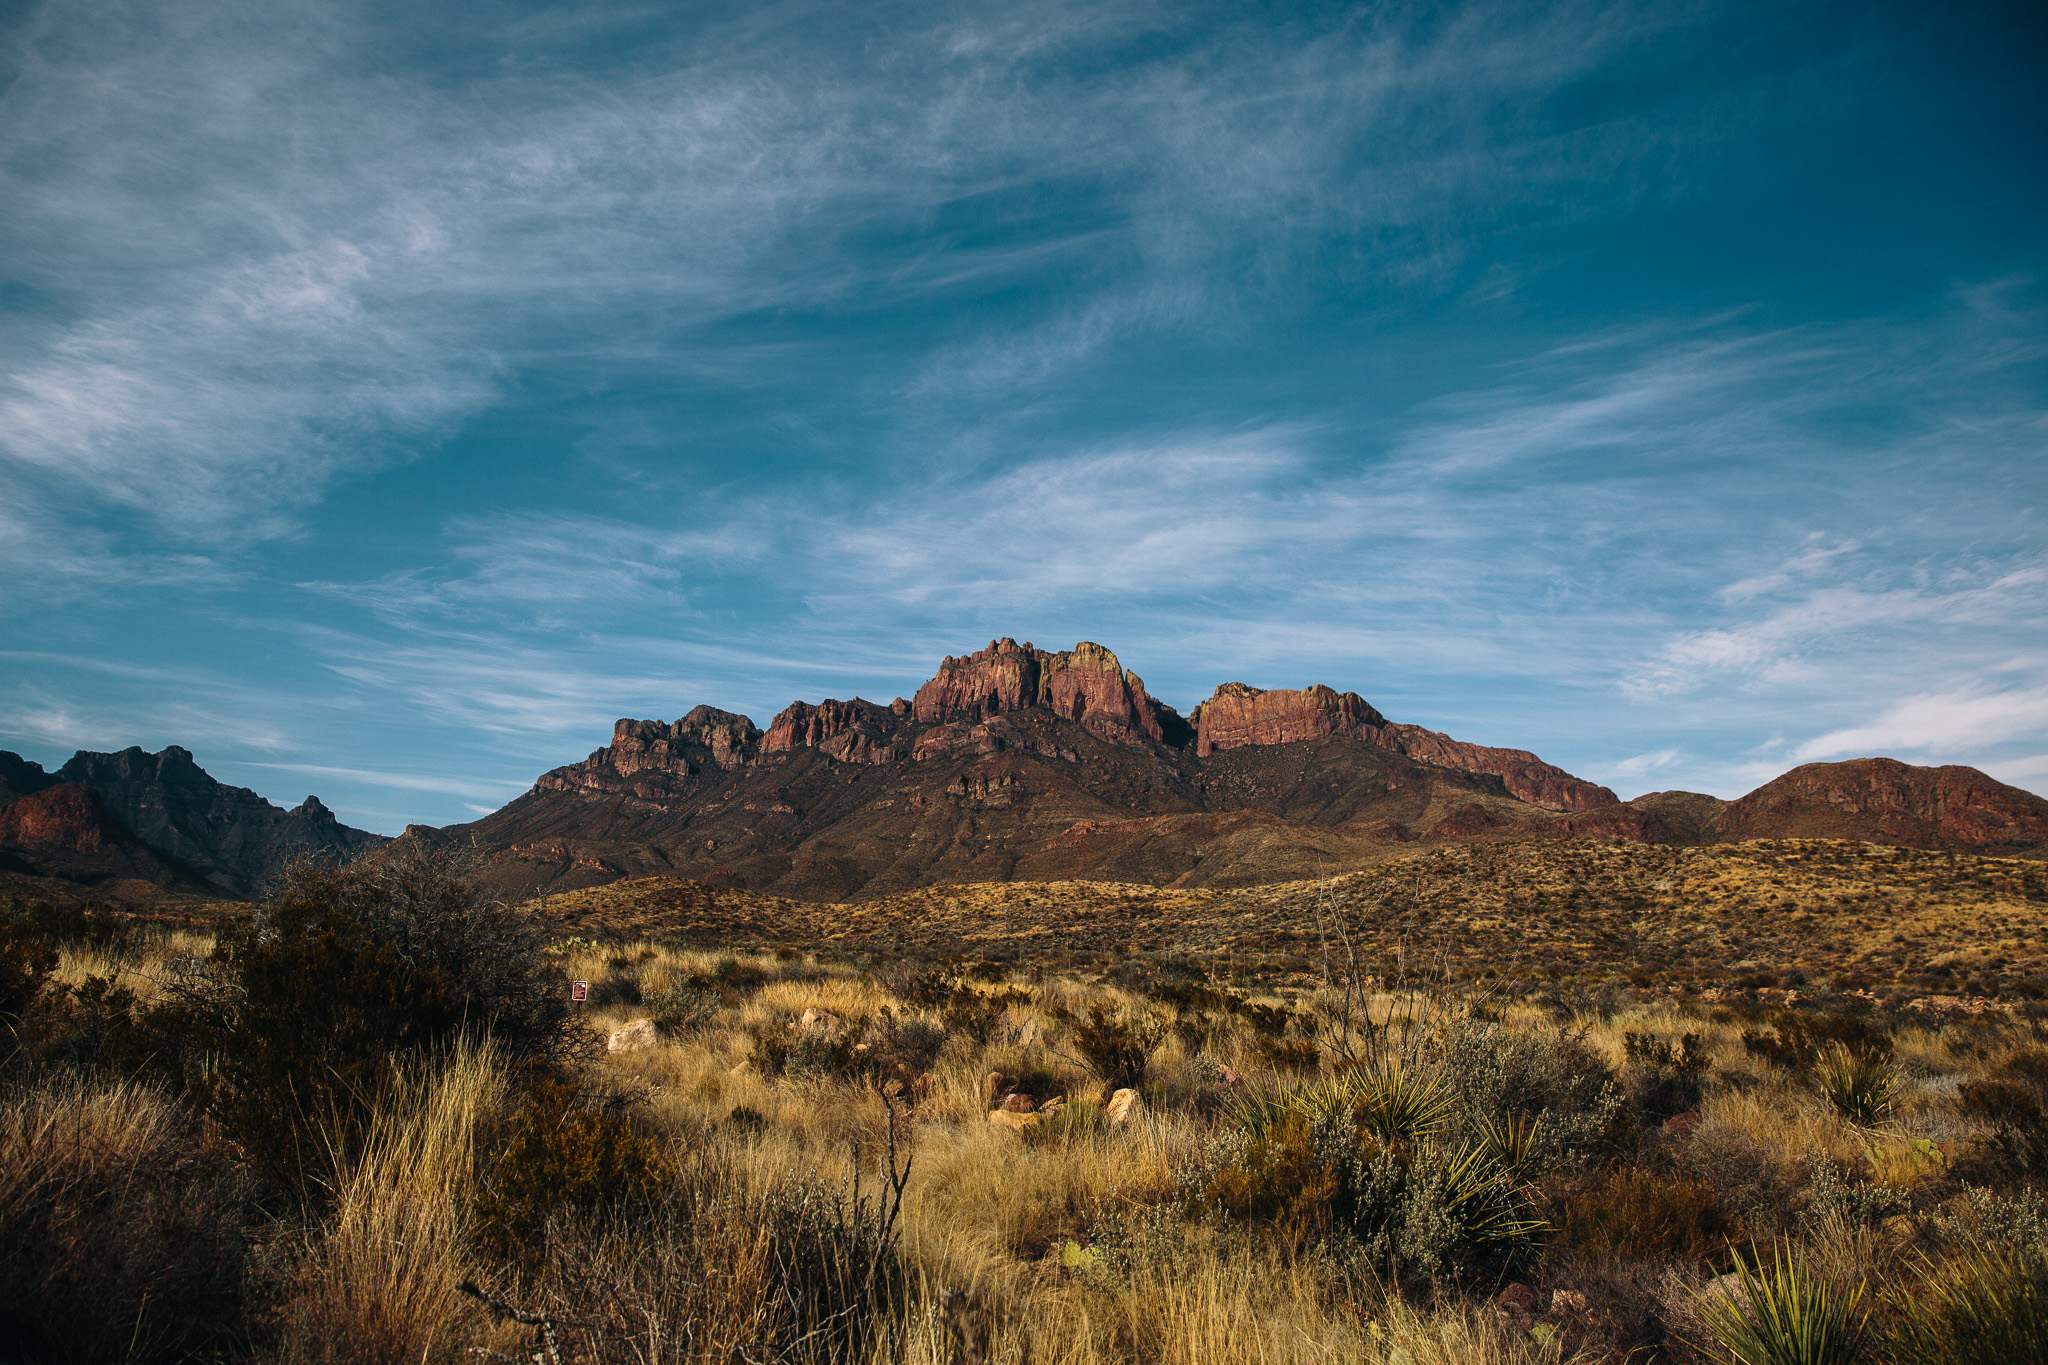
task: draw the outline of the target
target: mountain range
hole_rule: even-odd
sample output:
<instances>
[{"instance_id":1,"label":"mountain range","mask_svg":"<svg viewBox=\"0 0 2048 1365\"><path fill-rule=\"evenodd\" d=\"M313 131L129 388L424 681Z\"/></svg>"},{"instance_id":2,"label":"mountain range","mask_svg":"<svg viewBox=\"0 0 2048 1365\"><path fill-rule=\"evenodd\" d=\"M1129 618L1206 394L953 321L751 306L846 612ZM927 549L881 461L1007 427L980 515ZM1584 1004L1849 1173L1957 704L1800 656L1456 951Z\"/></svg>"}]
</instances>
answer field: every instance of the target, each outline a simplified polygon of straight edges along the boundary
<instances>
[{"instance_id":1,"label":"mountain range","mask_svg":"<svg viewBox=\"0 0 2048 1365\"><path fill-rule=\"evenodd\" d=\"M479 821L437 829L413 826L401 838L479 849L489 876L509 892L567 889L652 873L831 901L950 882L1083 878L1177 886L1230 886L1328 874L1416 844L1579 838L1690 845L1798 835L1983 853L2048 854L2048 801L1966 767L1918 767L1879 757L1799 767L1732 803L1699 793L1659 792L1626 801L1523 750L1482 746L1387 718L1357 694L1321 686L1269 690L1228 682L1185 717L1154 697L1109 649L1088 642L1056 652L1002 638L969 655L948 658L911 699L792 702L763 730L747 717L701 705L674 721L625 719L588 759L544 773L527 793ZM383 840L342 825L314 797L290 811L208 777L182 748L78 755L53 774L12 754L0 754L0 868L84 880L126 877L231 895L254 894L293 856L351 856Z\"/></svg>"}]
</instances>

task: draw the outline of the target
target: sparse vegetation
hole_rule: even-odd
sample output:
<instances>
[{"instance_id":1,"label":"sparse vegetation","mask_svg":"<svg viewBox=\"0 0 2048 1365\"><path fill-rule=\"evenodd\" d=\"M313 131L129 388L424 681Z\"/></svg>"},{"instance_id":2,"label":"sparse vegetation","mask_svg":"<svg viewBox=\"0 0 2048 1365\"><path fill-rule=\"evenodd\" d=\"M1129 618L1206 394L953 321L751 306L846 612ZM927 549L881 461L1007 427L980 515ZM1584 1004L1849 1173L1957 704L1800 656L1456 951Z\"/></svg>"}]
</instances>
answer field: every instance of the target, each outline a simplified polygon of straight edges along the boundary
<instances>
[{"instance_id":1,"label":"sparse vegetation","mask_svg":"<svg viewBox=\"0 0 2048 1365\"><path fill-rule=\"evenodd\" d=\"M1016 966L896 955L877 971L846 957L572 935L533 911L491 905L445 865L376 863L296 877L261 915L218 936L104 917L13 917L0 957L29 965L0 1085L0 1330L40 1360L474 1359L1002 1362L1273 1361L1776 1361L2018 1359L2041 1353L2048 1242L2040 1137L2048 1054L2033 1006L1877 1019L1860 993L1810 984L1793 1000L1773 969L1752 986L1674 995L1661 980L1568 991L1378 957L1365 915L1339 925L1347 950L1236 975L1180 954L1134 955L1105 973L1081 958ZM570 979L603 987L572 1011Z\"/></svg>"}]
</instances>

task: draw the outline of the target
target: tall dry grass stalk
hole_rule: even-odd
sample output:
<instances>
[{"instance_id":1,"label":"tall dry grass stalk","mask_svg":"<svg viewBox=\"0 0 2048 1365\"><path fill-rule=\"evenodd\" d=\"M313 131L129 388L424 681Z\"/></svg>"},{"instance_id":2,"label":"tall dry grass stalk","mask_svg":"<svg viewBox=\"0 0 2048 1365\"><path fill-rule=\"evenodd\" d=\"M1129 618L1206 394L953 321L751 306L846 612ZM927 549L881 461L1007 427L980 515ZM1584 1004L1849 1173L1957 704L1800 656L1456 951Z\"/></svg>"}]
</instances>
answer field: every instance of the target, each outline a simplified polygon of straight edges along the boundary
<instances>
[{"instance_id":1,"label":"tall dry grass stalk","mask_svg":"<svg viewBox=\"0 0 2048 1365\"><path fill-rule=\"evenodd\" d=\"M92 1361L173 1358L219 1348L232 1334L240 1289L246 1191L236 1174L204 1153L196 1120L165 1092L133 1081L98 1081L74 1074L14 1088L0 1100L0 1339L13 1338L24 1359Z\"/></svg>"},{"instance_id":2,"label":"tall dry grass stalk","mask_svg":"<svg viewBox=\"0 0 2048 1365\"><path fill-rule=\"evenodd\" d=\"M480 1309L457 1288L469 1274L465 1242L478 1124L502 1104L507 1082L489 1047L463 1046L436 1065L407 1068L377 1110L358 1156L337 1182L330 1214L310 1231L286 1306L281 1356L294 1365L337 1365L368 1360L425 1362L451 1358L485 1329Z\"/></svg>"}]
</instances>

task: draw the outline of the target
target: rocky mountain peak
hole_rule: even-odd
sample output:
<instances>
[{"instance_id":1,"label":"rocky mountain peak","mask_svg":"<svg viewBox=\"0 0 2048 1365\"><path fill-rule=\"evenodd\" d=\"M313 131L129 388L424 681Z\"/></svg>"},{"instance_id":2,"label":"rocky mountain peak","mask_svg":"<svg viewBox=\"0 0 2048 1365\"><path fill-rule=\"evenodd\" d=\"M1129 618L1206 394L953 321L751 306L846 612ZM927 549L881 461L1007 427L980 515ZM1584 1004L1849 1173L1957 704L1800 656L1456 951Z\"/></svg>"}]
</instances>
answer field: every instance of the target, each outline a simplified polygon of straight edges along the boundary
<instances>
[{"instance_id":1,"label":"rocky mountain peak","mask_svg":"<svg viewBox=\"0 0 2048 1365\"><path fill-rule=\"evenodd\" d=\"M1340 693L1323 684L1314 684L1302 689L1260 689L1241 682L1224 683L1194 713L1197 753L1204 758L1217 750L1251 745L1282 744L1334 735L1359 735L1385 724L1385 718L1355 692Z\"/></svg>"},{"instance_id":2,"label":"rocky mountain peak","mask_svg":"<svg viewBox=\"0 0 2048 1365\"><path fill-rule=\"evenodd\" d=\"M314 796L289 812L248 789L220 783L201 767L190 750L171 744L153 754L136 745L116 752L78 751L32 795L20 795L4 805L11 824L0 832L0 844L31 851L34 865L65 868L64 876L83 870L49 861L59 855L101 857L104 872L176 880L238 895L256 891L298 857L347 857L382 842L381 837L345 826ZM0 755L0 776L31 777L41 769L13 755Z\"/></svg>"},{"instance_id":3,"label":"rocky mountain peak","mask_svg":"<svg viewBox=\"0 0 2048 1365\"><path fill-rule=\"evenodd\" d=\"M945 658L935 676L918 689L911 703L912 717L920 724L976 723L1010 712L1038 706L1110 740L1142 738L1173 745L1184 741L1186 725L1176 712L1148 695L1139 676L1124 669L1114 653L1097 643L1082 641L1071 650L1052 652L1004 636L972 655Z\"/></svg>"}]
</instances>

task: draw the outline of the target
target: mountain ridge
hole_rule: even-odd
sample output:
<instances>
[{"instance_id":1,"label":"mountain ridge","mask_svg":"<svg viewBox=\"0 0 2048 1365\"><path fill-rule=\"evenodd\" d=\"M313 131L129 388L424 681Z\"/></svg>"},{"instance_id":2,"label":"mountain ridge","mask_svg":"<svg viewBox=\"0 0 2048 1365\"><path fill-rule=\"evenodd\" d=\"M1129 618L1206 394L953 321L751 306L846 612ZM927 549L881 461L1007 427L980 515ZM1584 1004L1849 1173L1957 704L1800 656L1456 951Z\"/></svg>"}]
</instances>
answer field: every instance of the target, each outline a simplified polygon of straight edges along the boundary
<instances>
[{"instance_id":1,"label":"mountain ridge","mask_svg":"<svg viewBox=\"0 0 2048 1365\"><path fill-rule=\"evenodd\" d=\"M640 876L677 876L725 887L825 901L889 895L941 883L1084 880L1143 882L1164 887L1249 886L1363 866L1414 847L1570 839L1695 846L1776 837L1844 838L1930 849L2041 856L2048 853L2048 801L1965 767L1921 768L1880 757L1798 767L1732 802L1695 792L1650 792L1627 801L1524 750L1474 744L1387 717L1358 694L1318 683L1294 690L1225 682L1185 717L1153 696L1111 650L1089 641L1055 652L1003 636L968 654L947 657L909 699L792 701L762 728L747 716L700 704L672 721L620 718L605 746L538 776L528 792L478 820L445 827L410 826L400 838L468 848L484 856L484 875L510 894L558 891ZM295 856L348 857L383 845L383 837L344 826L313 796L290 811L209 777L184 748L77 754L58 771L0 752L0 864L83 880L118 876L242 897L254 894Z\"/></svg>"},{"instance_id":2,"label":"mountain ridge","mask_svg":"<svg viewBox=\"0 0 2048 1365\"><path fill-rule=\"evenodd\" d=\"M348 858L386 842L384 837L343 825L315 795L286 810L251 790L221 783L200 767L188 749L170 744L153 754L137 746L110 752L79 750L54 773L14 753L0 751L0 856L20 870L74 880L139 879L167 889L197 890L240 897L258 893L290 862L301 857Z\"/></svg>"},{"instance_id":3,"label":"mountain ridge","mask_svg":"<svg viewBox=\"0 0 2048 1365\"><path fill-rule=\"evenodd\" d=\"M1896 776L1872 786L1868 759L1842 766L1839 783L1814 772L1732 802L1697 793L1652 793L1627 801L1524 750L1478 745L1386 717L1358 694L1319 684L1280 690L1228 681L1185 717L1154 697L1109 648L1088 641L1056 652L1001 636L973 653L946 657L910 699L793 701L761 729L748 717L700 705L674 721L620 719L607 746L542 775L528 792L482 819L438 830L413 826L406 837L469 843L491 855L494 876L516 891L554 890L635 876L675 874L722 886L819 899L882 895L945 881L1105 878L1173 886L1247 885L1360 864L1413 844L1577 837L1688 845L1796 831L2023 854L2048 849L2048 802L1964 768L1931 783Z\"/></svg>"}]
</instances>

